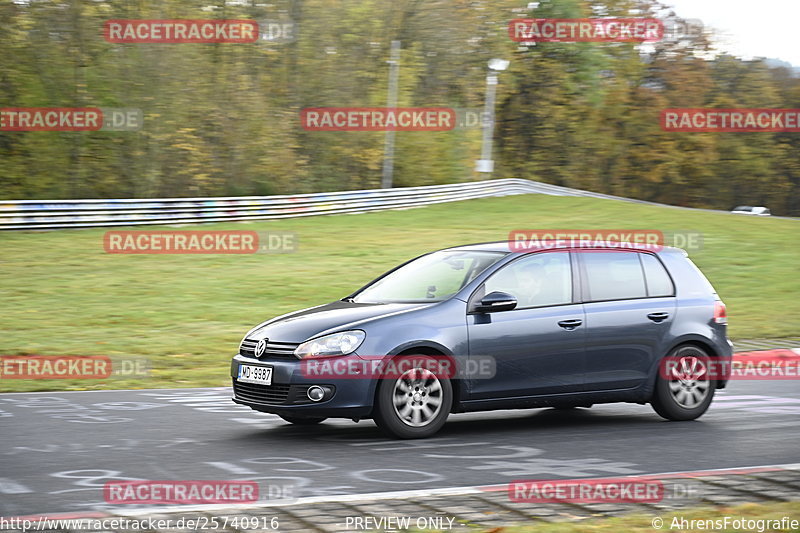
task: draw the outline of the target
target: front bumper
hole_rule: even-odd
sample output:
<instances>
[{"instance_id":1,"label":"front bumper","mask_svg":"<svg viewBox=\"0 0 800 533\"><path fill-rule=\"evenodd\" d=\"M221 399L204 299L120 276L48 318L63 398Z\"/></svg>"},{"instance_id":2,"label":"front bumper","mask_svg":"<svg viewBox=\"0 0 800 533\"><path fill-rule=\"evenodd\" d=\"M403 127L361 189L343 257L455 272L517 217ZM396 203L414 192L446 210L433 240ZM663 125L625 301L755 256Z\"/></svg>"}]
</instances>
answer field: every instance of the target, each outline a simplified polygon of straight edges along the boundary
<instances>
[{"instance_id":1,"label":"front bumper","mask_svg":"<svg viewBox=\"0 0 800 533\"><path fill-rule=\"evenodd\" d=\"M316 378L303 375L300 360L276 359L262 360L237 354L233 359L231 365L231 374L234 392L233 401L238 404L246 405L255 410L279 415L340 418L368 418L372 411L376 382L372 379L342 379ZM260 366L269 366L273 368L271 386L237 382L238 368L241 363ZM312 402L305 393L313 384L334 389L331 397L318 402ZM344 357L358 357L353 355Z\"/></svg>"}]
</instances>

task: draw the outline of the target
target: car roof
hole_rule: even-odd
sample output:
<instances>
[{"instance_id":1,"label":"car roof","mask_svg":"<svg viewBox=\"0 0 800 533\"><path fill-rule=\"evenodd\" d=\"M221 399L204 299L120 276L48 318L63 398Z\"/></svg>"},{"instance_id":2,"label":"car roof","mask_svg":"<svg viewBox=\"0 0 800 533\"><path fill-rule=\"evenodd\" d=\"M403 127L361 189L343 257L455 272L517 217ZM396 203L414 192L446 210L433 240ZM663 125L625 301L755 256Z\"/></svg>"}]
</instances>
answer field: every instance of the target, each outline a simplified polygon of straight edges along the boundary
<instances>
[{"instance_id":1,"label":"car roof","mask_svg":"<svg viewBox=\"0 0 800 533\"><path fill-rule=\"evenodd\" d=\"M622 245L618 242L608 242L594 241L591 243L583 243L579 242L568 246L555 246L546 249L598 249L642 251L653 251L658 253L669 252L686 253L682 249L669 246L660 246L656 249L650 250L644 245L637 246L635 245L628 246ZM519 254L538 251L540 250L532 246L530 249L511 250L509 240L497 241L462 245L448 248L441 250L454 251L481 251L492 252L515 253Z\"/></svg>"}]
</instances>

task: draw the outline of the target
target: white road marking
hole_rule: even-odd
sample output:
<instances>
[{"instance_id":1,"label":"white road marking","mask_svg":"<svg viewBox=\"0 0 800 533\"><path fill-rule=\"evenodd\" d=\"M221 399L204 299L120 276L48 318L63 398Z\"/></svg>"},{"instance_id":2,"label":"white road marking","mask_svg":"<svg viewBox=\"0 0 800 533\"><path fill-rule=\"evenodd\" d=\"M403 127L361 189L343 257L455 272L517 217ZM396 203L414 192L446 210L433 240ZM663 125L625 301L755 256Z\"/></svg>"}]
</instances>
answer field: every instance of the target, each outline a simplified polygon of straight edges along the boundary
<instances>
[{"instance_id":1,"label":"white road marking","mask_svg":"<svg viewBox=\"0 0 800 533\"><path fill-rule=\"evenodd\" d=\"M753 424L737 424L729 428L730 430L737 431L745 431L749 432L751 431L758 432L773 428L794 428L800 430L800 426L796 420L791 420L787 421L764 421ZM800 414L800 410L796 413L791 414ZM784 412L779 414L785 414Z\"/></svg>"},{"instance_id":2,"label":"white road marking","mask_svg":"<svg viewBox=\"0 0 800 533\"><path fill-rule=\"evenodd\" d=\"M34 491L29 488L13 480L6 478L0 478L0 494L20 494L31 493Z\"/></svg>"},{"instance_id":3,"label":"white road marking","mask_svg":"<svg viewBox=\"0 0 800 533\"><path fill-rule=\"evenodd\" d=\"M230 463L224 462L206 462L206 464L210 465L237 475L253 475L258 474L258 472Z\"/></svg>"},{"instance_id":4,"label":"white road marking","mask_svg":"<svg viewBox=\"0 0 800 533\"><path fill-rule=\"evenodd\" d=\"M718 392L715 396L714 401L728 401L741 400L762 399L769 398L769 396L757 395L729 395L722 393Z\"/></svg>"}]
</instances>

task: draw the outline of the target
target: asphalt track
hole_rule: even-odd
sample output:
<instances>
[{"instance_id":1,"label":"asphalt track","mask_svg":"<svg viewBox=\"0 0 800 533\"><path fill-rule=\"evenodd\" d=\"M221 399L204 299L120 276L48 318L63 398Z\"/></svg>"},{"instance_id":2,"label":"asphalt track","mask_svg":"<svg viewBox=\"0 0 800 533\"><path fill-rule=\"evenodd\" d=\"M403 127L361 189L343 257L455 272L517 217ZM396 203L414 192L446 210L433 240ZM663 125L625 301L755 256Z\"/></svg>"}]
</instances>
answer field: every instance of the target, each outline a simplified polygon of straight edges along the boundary
<instances>
[{"instance_id":1,"label":"asphalt track","mask_svg":"<svg viewBox=\"0 0 800 533\"><path fill-rule=\"evenodd\" d=\"M647 406L627 404L598 405L590 409L506 411L454 415L434 439L401 442L385 438L371 421L330 420L316 427L291 426L273 415L257 413L231 402L229 388L0 394L0 517L49 513L115 512L121 506L104 502L103 485L110 480L250 480L259 482L262 498L313 497L393 491L424 490L506 483L513 480L597 477L800 463L800 381L736 381L716 397L708 413L694 422L665 422Z\"/></svg>"}]
</instances>

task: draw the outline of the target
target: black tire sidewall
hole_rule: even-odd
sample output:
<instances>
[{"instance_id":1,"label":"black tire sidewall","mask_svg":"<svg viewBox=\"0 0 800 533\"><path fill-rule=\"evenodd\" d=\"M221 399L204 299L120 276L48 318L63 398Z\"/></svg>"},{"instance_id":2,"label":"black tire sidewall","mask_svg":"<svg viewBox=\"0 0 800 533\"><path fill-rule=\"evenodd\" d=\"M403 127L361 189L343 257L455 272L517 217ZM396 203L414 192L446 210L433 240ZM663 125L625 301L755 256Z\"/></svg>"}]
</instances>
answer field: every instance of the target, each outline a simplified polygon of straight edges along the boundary
<instances>
[{"instance_id":1,"label":"black tire sidewall","mask_svg":"<svg viewBox=\"0 0 800 533\"><path fill-rule=\"evenodd\" d=\"M385 432L397 438L411 439L428 437L439 431L445 423L451 410L453 399L453 390L450 380L434 373L441 384L442 390L442 402L440 410L432 422L423 427L415 427L409 426L399 419L393 405L393 390L398 377L382 377L379 381L376 394L376 404L374 408L374 419L377 425ZM413 356L414 360L425 359L425 356Z\"/></svg>"},{"instance_id":2,"label":"black tire sidewall","mask_svg":"<svg viewBox=\"0 0 800 533\"><path fill-rule=\"evenodd\" d=\"M693 420L705 413L712 401L716 387L716 381L712 379L709 384L709 393L700 405L690 409L679 405L671 393L669 387L669 380L661 376L662 368L659 364L652 404L654 410L661 416L670 420ZM682 345L673 349L667 357L672 358L687 356L693 356L703 360L707 367L710 367L709 363L712 359L704 349L694 345Z\"/></svg>"}]
</instances>

